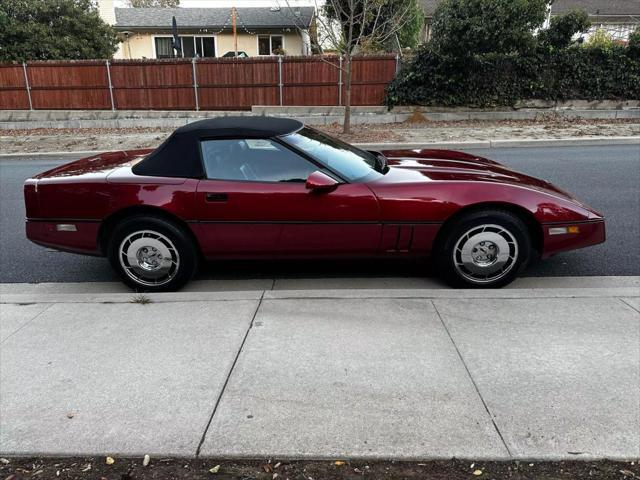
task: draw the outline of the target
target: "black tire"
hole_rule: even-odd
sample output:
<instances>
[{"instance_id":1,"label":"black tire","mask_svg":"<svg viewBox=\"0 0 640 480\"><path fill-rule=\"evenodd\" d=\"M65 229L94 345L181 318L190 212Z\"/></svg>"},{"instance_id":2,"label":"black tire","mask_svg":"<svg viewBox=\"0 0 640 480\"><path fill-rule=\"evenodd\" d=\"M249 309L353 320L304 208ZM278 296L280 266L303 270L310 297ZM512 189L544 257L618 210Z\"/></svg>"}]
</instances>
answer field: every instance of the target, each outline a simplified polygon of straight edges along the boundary
<instances>
[{"instance_id":1,"label":"black tire","mask_svg":"<svg viewBox=\"0 0 640 480\"><path fill-rule=\"evenodd\" d=\"M511 283L528 264L532 251L530 233L524 222L516 215L510 212L496 209L488 209L468 213L450 225L446 226L434 251L434 262L439 273L451 286L458 288L499 288ZM490 272L489 276L483 277Z\"/></svg>"},{"instance_id":2,"label":"black tire","mask_svg":"<svg viewBox=\"0 0 640 480\"><path fill-rule=\"evenodd\" d=\"M110 237L107 249L107 255L112 267L127 285L136 291L150 292L176 291L186 284L193 276L197 270L199 257L197 248L187 232L172 222L157 216L138 215L126 218L117 224ZM137 256L137 263L132 261L130 257L122 252L143 252L143 261ZM147 251L153 258L147 257Z\"/></svg>"}]
</instances>

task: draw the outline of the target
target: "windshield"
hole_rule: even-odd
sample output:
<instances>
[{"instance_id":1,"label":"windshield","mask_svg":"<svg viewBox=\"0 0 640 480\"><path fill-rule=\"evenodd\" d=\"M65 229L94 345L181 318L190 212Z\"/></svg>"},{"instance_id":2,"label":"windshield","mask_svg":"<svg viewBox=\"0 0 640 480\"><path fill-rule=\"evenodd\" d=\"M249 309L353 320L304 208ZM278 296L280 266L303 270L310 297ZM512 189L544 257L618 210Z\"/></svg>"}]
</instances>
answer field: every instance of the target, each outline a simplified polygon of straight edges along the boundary
<instances>
[{"instance_id":1,"label":"windshield","mask_svg":"<svg viewBox=\"0 0 640 480\"><path fill-rule=\"evenodd\" d=\"M359 149L337 139L310 128L306 127L297 132L281 137L285 142L310 156L321 164L334 171L350 182L366 181L382 176L377 170L378 160L374 154Z\"/></svg>"}]
</instances>

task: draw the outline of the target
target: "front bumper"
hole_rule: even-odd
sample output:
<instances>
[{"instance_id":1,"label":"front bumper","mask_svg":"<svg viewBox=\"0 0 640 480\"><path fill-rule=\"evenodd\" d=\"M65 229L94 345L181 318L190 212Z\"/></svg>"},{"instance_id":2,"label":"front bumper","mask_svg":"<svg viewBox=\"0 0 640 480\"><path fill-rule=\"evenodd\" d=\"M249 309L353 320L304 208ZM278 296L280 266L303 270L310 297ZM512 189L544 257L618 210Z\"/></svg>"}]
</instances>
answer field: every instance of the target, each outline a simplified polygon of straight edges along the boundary
<instances>
[{"instance_id":1,"label":"front bumper","mask_svg":"<svg viewBox=\"0 0 640 480\"><path fill-rule=\"evenodd\" d=\"M543 249L542 258L547 258L561 252L573 250L595 245L602 243L606 240L606 232L604 219L598 219L581 222L559 223L543 224L544 247ZM577 232L573 233L570 232L577 227ZM568 233L559 233L564 229Z\"/></svg>"}]
</instances>

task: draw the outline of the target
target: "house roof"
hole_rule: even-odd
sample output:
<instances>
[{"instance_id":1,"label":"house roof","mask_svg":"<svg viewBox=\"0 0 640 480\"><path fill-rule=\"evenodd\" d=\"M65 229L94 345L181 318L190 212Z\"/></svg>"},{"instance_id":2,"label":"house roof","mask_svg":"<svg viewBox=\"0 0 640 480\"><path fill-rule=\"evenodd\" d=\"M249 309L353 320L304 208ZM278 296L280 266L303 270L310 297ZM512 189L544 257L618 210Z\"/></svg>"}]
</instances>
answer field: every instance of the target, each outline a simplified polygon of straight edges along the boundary
<instances>
[{"instance_id":1,"label":"house roof","mask_svg":"<svg viewBox=\"0 0 640 480\"><path fill-rule=\"evenodd\" d=\"M170 29L172 24L172 17L176 17L178 28L198 28L221 29L225 27L231 28L231 8L115 8L116 22L115 26L118 30L131 29ZM285 7L277 10L269 8L237 8L238 27L250 29L308 28L313 18L314 12L314 7Z\"/></svg>"},{"instance_id":2,"label":"house roof","mask_svg":"<svg viewBox=\"0 0 640 480\"><path fill-rule=\"evenodd\" d=\"M640 16L640 0L555 0L552 7L552 14L561 14L574 9L584 9L591 15L614 16ZM432 17L441 0L420 0L426 17Z\"/></svg>"},{"instance_id":3,"label":"house roof","mask_svg":"<svg viewBox=\"0 0 640 480\"><path fill-rule=\"evenodd\" d=\"M586 10L591 15L614 16L640 16L640 0L555 0L552 6L552 14L561 14L571 10L580 9Z\"/></svg>"}]
</instances>

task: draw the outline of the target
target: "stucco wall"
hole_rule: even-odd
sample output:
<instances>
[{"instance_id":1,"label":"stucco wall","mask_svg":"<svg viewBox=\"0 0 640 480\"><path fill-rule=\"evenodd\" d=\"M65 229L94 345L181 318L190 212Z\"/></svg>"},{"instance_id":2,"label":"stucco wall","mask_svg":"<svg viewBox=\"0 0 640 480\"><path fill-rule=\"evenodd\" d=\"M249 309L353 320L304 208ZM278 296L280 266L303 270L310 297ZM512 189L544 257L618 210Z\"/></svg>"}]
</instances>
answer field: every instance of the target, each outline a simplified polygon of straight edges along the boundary
<instances>
[{"instance_id":1,"label":"stucco wall","mask_svg":"<svg viewBox=\"0 0 640 480\"><path fill-rule=\"evenodd\" d=\"M114 56L114 58L123 59L134 59L147 58L151 59L155 58L154 54L153 37L151 34L133 34L120 44L118 50Z\"/></svg>"},{"instance_id":2,"label":"stucco wall","mask_svg":"<svg viewBox=\"0 0 640 480\"><path fill-rule=\"evenodd\" d=\"M169 31L165 32L149 33L137 33L132 35L120 44L119 48L114 57L120 59L155 58L154 45L154 37L171 35ZM301 55L305 53L302 38L296 30L295 32L283 33L284 39L284 49L288 55ZM257 39L257 35L252 35L245 33L238 33L238 51L244 51L250 56L257 56L258 52ZM225 32L215 35L216 41L216 55L221 56L230 51L234 50L233 34ZM185 35L200 35L196 33L190 34L185 32Z\"/></svg>"}]
</instances>

